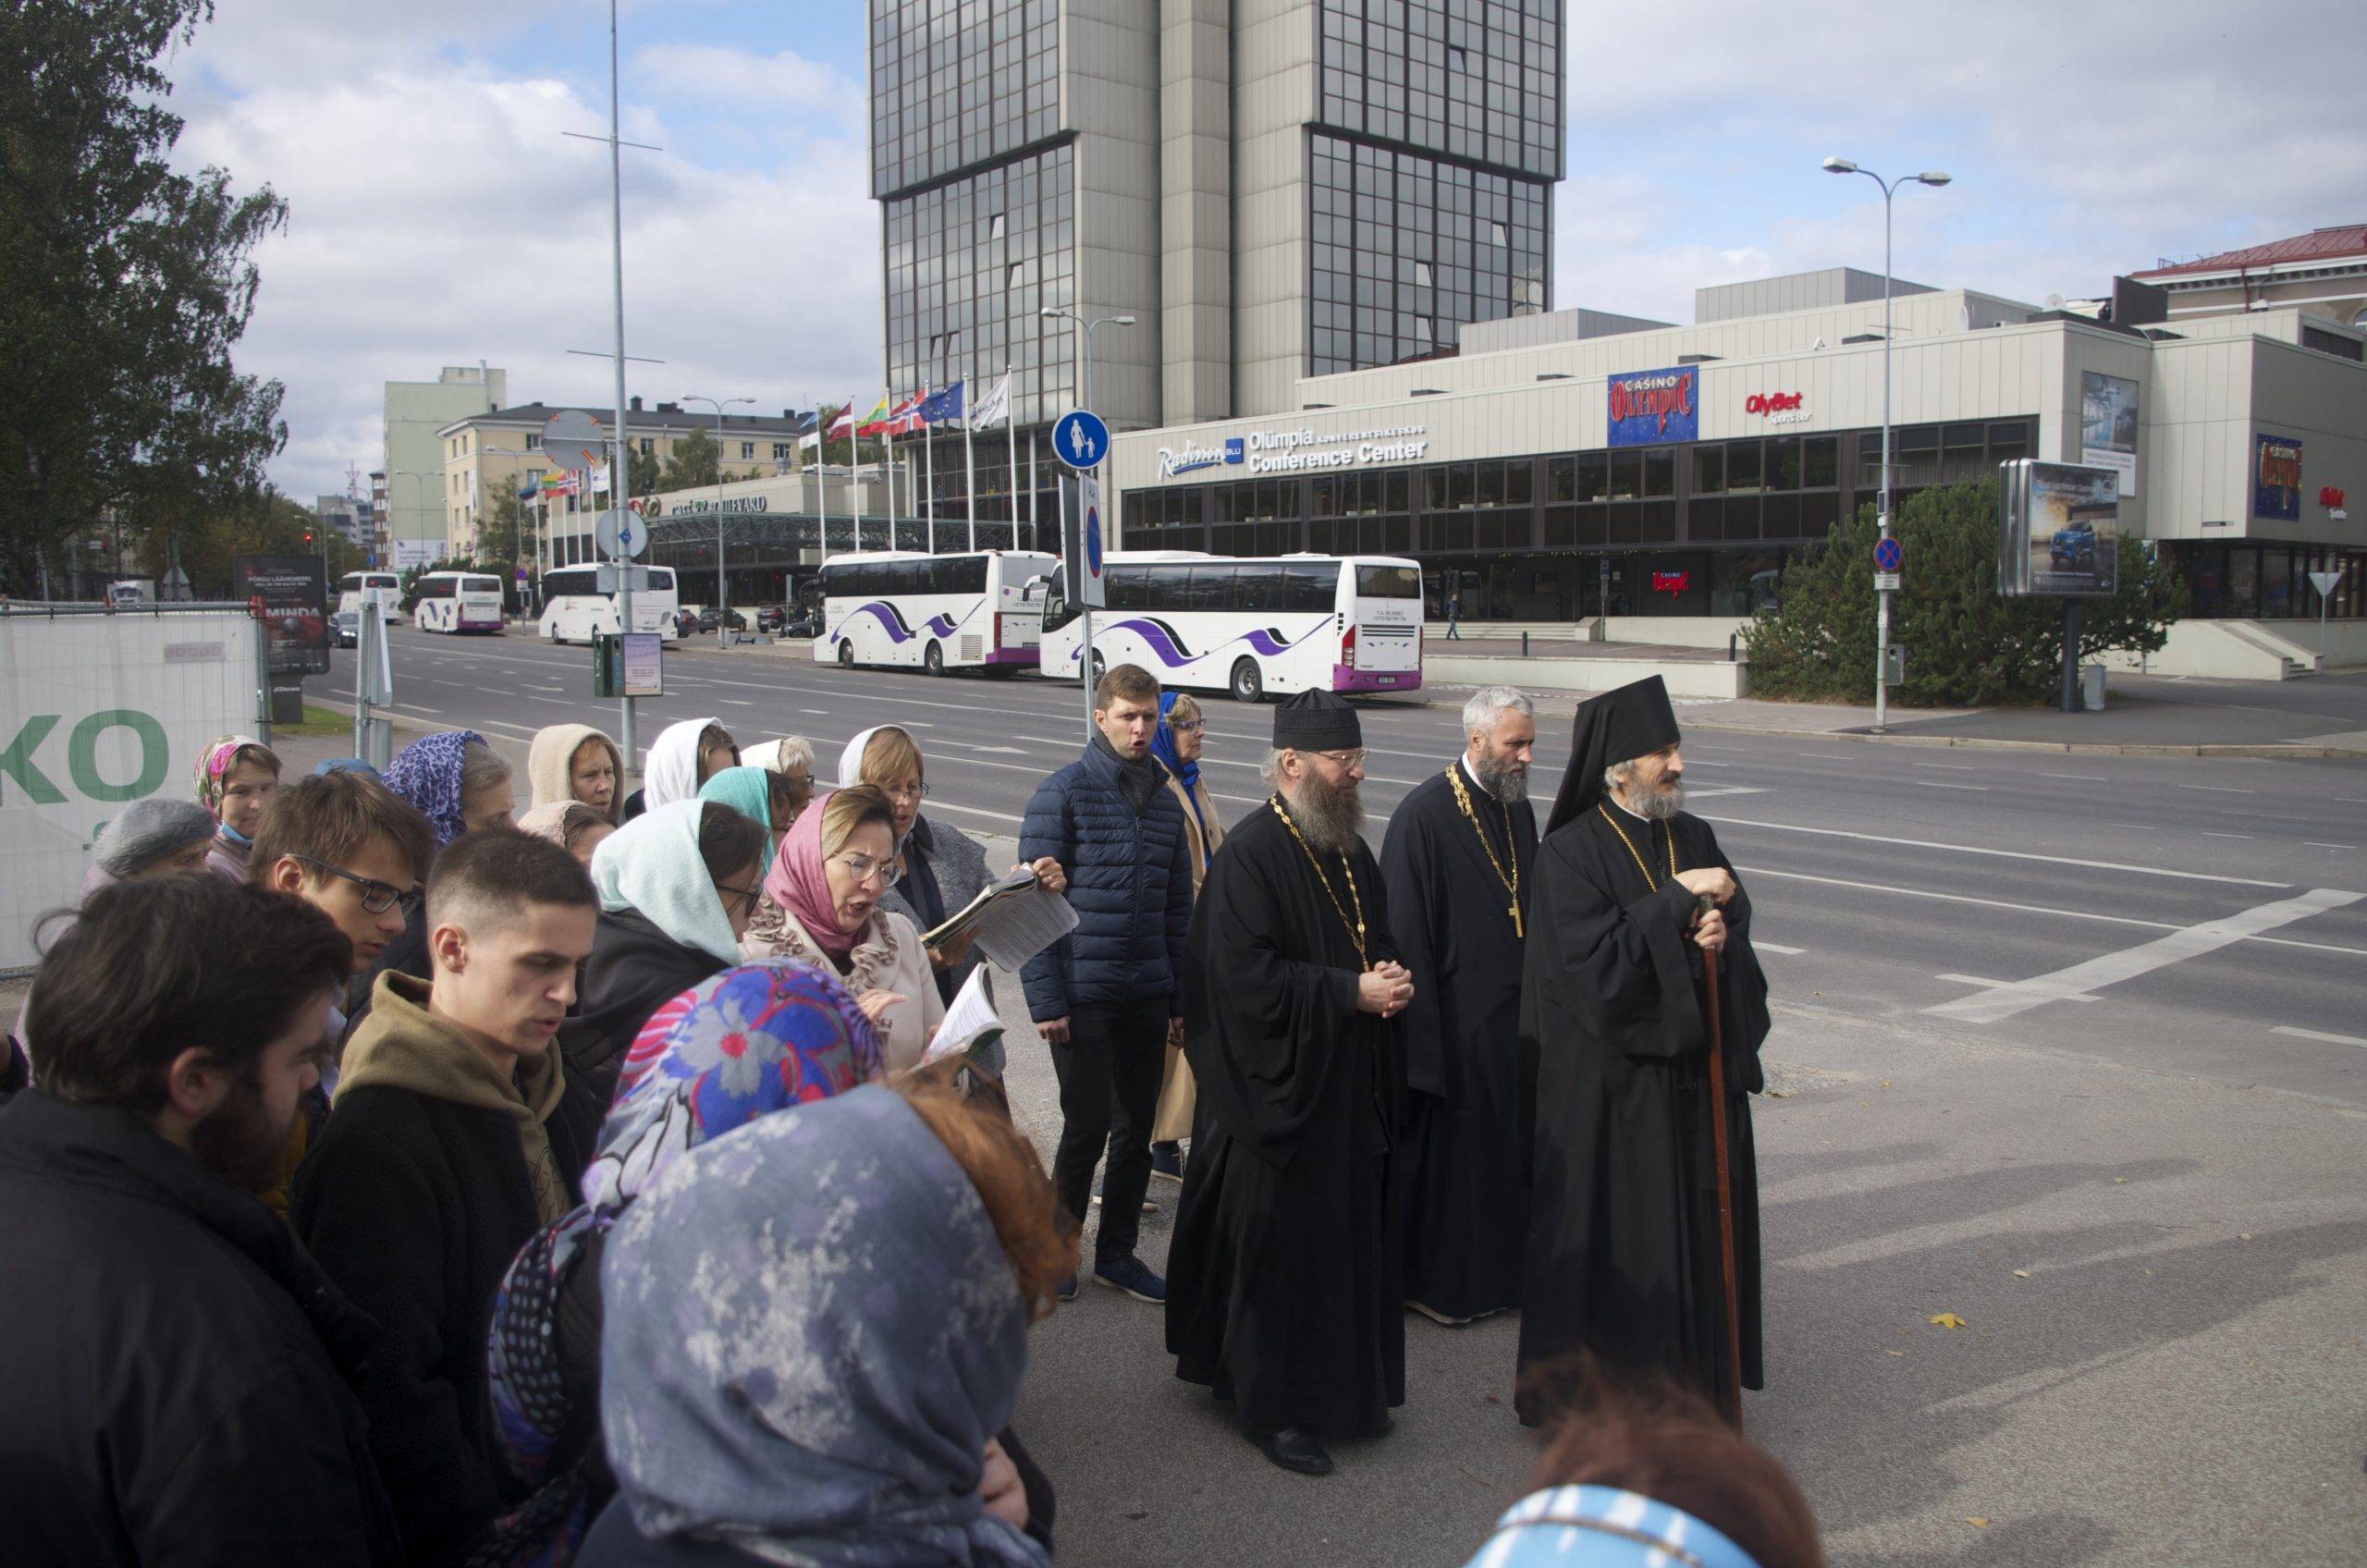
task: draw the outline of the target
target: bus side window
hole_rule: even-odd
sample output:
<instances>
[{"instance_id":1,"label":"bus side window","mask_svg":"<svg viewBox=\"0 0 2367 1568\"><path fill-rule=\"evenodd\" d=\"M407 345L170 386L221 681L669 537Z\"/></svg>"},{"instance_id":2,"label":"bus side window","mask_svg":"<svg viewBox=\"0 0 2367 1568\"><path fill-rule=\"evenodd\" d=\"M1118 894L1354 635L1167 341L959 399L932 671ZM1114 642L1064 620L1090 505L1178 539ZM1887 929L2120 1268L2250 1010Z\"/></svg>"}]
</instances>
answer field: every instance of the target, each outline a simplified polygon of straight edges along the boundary
<instances>
[{"instance_id":1,"label":"bus side window","mask_svg":"<svg viewBox=\"0 0 2367 1568\"><path fill-rule=\"evenodd\" d=\"M1309 564L1294 564L1284 567L1283 609L1290 612L1313 611L1329 613L1335 610L1341 569L1337 563Z\"/></svg>"},{"instance_id":2,"label":"bus side window","mask_svg":"<svg viewBox=\"0 0 2367 1568\"><path fill-rule=\"evenodd\" d=\"M1057 571L1044 579L1044 606L1042 630L1048 632L1065 625L1076 618L1077 611L1069 602L1064 591L1061 575Z\"/></svg>"}]
</instances>

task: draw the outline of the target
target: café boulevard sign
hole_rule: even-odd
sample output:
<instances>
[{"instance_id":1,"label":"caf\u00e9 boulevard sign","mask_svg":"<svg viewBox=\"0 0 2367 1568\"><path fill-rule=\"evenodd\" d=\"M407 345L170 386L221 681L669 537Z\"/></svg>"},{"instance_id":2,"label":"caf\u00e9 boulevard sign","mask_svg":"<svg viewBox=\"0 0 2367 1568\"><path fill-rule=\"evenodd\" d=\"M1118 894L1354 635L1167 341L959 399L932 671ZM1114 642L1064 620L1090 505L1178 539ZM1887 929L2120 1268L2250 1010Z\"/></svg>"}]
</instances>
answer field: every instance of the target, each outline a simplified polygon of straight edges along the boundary
<instances>
[{"instance_id":1,"label":"caf\u00e9 boulevard sign","mask_svg":"<svg viewBox=\"0 0 2367 1568\"><path fill-rule=\"evenodd\" d=\"M1187 437L1179 447L1158 448L1159 477L1172 478L1220 466L1245 466L1251 474L1273 474L1419 462L1428 447L1427 425L1416 424L1322 434L1310 429L1262 431L1223 439L1220 445L1205 447Z\"/></svg>"}]
</instances>

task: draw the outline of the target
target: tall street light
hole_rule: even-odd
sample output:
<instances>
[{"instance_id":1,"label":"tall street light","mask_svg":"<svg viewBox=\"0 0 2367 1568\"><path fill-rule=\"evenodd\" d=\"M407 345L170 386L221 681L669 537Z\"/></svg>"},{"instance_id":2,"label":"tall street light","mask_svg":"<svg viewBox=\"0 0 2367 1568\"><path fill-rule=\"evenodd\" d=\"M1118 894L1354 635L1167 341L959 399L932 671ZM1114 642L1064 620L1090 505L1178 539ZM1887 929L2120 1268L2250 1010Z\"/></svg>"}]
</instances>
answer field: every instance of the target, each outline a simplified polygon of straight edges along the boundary
<instances>
[{"instance_id":1,"label":"tall street light","mask_svg":"<svg viewBox=\"0 0 2367 1568\"><path fill-rule=\"evenodd\" d=\"M716 412L715 459L717 469L716 490L718 626L718 649L730 645L724 536L725 521L721 491L722 484L721 458L724 409L733 404L754 404L754 398L743 397L722 400L693 395L686 395L680 399L684 403L704 401L709 403Z\"/></svg>"},{"instance_id":2,"label":"tall street light","mask_svg":"<svg viewBox=\"0 0 2367 1568\"><path fill-rule=\"evenodd\" d=\"M1882 458L1878 494L1878 525L1881 538L1888 539L1892 534L1891 479L1892 462L1891 373L1893 276L1892 271L1892 204L1895 190L1910 182L1937 188L1950 183L1950 174L1931 170L1889 180L1854 162L1835 156L1822 160L1824 172L1840 175L1858 174L1874 180L1883 192L1884 202L1883 332ZM1878 591L1877 669L1873 733L1886 732L1886 704L1891 597L1887 588Z\"/></svg>"}]
</instances>

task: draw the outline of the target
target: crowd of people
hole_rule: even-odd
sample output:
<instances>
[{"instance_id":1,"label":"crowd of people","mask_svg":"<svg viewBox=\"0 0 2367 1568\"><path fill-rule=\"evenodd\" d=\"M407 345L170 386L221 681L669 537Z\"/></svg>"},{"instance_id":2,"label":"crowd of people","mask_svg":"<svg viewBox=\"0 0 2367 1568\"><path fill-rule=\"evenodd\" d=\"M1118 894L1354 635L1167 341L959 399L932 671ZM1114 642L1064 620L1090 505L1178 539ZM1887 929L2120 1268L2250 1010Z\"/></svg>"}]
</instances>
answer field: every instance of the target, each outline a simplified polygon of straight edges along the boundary
<instances>
[{"instance_id":1,"label":"crowd of people","mask_svg":"<svg viewBox=\"0 0 2367 1568\"><path fill-rule=\"evenodd\" d=\"M533 737L523 775L473 730L426 735L378 769L343 757L295 779L256 738L225 736L199 756L194 798L134 802L98 835L77 908L54 913L0 1072L1 1485L14 1562L32 1563L1028 1564L1051 1561L1057 1494L1013 1423L1031 1330L1088 1280L1160 1308L1178 1378L1208 1387L1264 1457L1301 1475L1333 1469L1326 1440L1386 1433L1404 1395L1405 1311L1451 1327L1521 1309L1522 1419L1554 1428L1532 1492L1478 1546L1474 1564L1672 1561L1772 1568L1820 1562L1813 1518L1779 1465L1733 1430L1721 1390L1759 1380L1756 1215L1747 1111L1766 1012L1742 894L1706 825L1684 814L1674 717L1654 681L1582 706L1566 779L1541 840L1526 789L1536 717L1518 692L1481 692L1464 711L1466 746L1392 815L1379 856L1364 842L1358 713L1326 692L1276 706L1265 801L1226 823L1203 776L1206 719L1196 701L1124 665L1100 678L1086 749L1035 790L1011 870L1070 904L1074 928L1009 976L1058 1077L1061 1127L1049 1170L1011 1119L1005 1041L925 1061L931 1038L984 960L941 926L995 878L985 846L928 803L929 759L898 725L856 733L827 783L803 737L744 747L712 717L668 726L640 765L595 727L555 725ZM1165 1277L1139 1255L1155 1177L1181 1184Z\"/></svg>"}]
</instances>

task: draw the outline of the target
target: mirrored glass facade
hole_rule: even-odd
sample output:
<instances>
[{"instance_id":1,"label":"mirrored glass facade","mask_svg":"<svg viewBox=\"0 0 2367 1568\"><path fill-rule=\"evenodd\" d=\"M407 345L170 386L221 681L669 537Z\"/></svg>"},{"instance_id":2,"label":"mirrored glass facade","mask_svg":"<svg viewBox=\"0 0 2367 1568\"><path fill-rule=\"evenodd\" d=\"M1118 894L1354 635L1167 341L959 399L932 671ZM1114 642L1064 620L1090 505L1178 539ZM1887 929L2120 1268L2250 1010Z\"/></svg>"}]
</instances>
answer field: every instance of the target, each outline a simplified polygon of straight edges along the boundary
<instances>
[{"instance_id":1,"label":"mirrored glass facade","mask_svg":"<svg viewBox=\"0 0 2367 1568\"><path fill-rule=\"evenodd\" d=\"M1564 171L1561 73L1562 0L1322 0L1320 116L1326 126L1547 178L1560 178Z\"/></svg>"},{"instance_id":2,"label":"mirrored glass facade","mask_svg":"<svg viewBox=\"0 0 2367 1568\"><path fill-rule=\"evenodd\" d=\"M1012 153L1053 135L1058 128L1058 4L1051 0L871 0L870 82L873 195L882 197Z\"/></svg>"}]
</instances>

